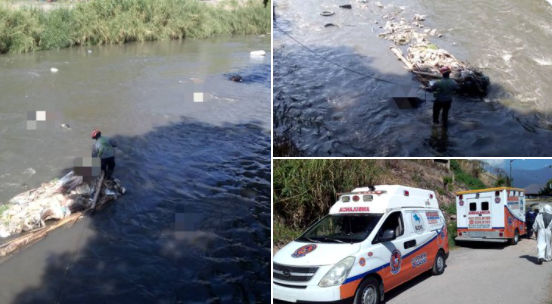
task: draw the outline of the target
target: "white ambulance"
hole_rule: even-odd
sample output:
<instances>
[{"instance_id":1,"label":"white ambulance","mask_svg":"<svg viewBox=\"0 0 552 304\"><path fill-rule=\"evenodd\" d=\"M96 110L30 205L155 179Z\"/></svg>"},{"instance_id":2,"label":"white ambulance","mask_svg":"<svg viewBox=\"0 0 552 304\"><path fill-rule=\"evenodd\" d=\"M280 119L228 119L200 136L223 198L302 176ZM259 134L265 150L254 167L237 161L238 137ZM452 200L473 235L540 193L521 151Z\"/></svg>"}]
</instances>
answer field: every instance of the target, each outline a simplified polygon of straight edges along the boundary
<instances>
[{"instance_id":1,"label":"white ambulance","mask_svg":"<svg viewBox=\"0 0 552 304\"><path fill-rule=\"evenodd\" d=\"M509 242L514 245L518 243L520 236L526 235L525 210L525 197L523 189L504 187L492 188L458 192L456 197L457 219L457 235L456 240L463 241Z\"/></svg>"},{"instance_id":2,"label":"white ambulance","mask_svg":"<svg viewBox=\"0 0 552 304\"><path fill-rule=\"evenodd\" d=\"M350 302L368 304L381 303L384 298L384 293L426 271L431 271L437 275L444 272L446 259L449 251L448 238L444 216L440 210L433 191L395 185L383 185L379 186L354 189L351 193L340 194L338 200L331 208L329 214L310 227L298 238L277 252L273 261L273 293L274 303L333 303Z\"/></svg>"}]
</instances>

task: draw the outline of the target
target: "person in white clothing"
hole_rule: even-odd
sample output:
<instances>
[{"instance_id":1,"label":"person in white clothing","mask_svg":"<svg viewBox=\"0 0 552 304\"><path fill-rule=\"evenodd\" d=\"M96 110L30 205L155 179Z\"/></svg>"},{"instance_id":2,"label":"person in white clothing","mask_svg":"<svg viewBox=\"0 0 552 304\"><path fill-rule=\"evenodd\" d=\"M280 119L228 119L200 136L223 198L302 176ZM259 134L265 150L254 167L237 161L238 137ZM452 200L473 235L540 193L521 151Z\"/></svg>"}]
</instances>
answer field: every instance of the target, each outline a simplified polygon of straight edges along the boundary
<instances>
[{"instance_id":1,"label":"person in white clothing","mask_svg":"<svg viewBox=\"0 0 552 304\"><path fill-rule=\"evenodd\" d=\"M545 261L552 261L552 247L551 241L552 227L552 207L549 205L545 205L541 210L537 216L534 224L533 225L533 230L538 231L537 241L538 257L538 264L542 264L544 260Z\"/></svg>"}]
</instances>

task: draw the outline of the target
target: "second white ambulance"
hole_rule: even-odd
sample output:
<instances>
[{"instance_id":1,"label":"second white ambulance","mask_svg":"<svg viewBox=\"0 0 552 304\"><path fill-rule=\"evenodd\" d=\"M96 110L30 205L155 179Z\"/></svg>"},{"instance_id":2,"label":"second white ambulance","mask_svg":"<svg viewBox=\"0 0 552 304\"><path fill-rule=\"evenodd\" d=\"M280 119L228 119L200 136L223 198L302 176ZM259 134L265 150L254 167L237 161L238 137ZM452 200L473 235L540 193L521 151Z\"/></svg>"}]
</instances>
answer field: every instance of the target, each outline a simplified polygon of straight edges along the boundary
<instances>
[{"instance_id":1,"label":"second white ambulance","mask_svg":"<svg viewBox=\"0 0 552 304\"><path fill-rule=\"evenodd\" d=\"M433 191L395 185L383 185L356 189L349 193L341 194L338 201L331 208L329 214L310 227L297 239L284 247L274 256L273 271L273 297L275 303L337 303L348 302L372 304L380 303L384 298L384 293L428 270L437 275L442 274L445 269L445 262L449 251L448 238L444 216L440 210Z\"/></svg>"},{"instance_id":2,"label":"second white ambulance","mask_svg":"<svg viewBox=\"0 0 552 304\"><path fill-rule=\"evenodd\" d=\"M525 198L524 189L504 187L492 188L458 192L456 197L457 219L457 241L508 242L513 245L517 244L521 236L525 235L527 231L525 216Z\"/></svg>"}]
</instances>

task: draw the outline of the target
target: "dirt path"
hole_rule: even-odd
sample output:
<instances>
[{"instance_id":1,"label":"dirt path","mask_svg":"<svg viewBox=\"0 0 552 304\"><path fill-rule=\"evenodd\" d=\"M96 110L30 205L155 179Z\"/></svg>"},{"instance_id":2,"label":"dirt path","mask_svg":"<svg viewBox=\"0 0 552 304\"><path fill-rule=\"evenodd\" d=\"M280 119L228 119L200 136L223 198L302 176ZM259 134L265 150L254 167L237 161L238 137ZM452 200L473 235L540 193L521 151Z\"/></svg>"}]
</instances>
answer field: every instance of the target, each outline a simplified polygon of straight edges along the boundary
<instances>
[{"instance_id":1,"label":"dirt path","mask_svg":"<svg viewBox=\"0 0 552 304\"><path fill-rule=\"evenodd\" d=\"M552 262L537 265L536 250L536 239L523 239L515 246L509 246L502 244L488 244L484 243L466 244L456 250L451 251L444 274L440 276L422 275L387 293L386 298L388 304L408 303L412 304L473 303L487 303L516 304L521 303L552 304ZM273 246L274 255L280 248Z\"/></svg>"},{"instance_id":2,"label":"dirt path","mask_svg":"<svg viewBox=\"0 0 552 304\"><path fill-rule=\"evenodd\" d=\"M513 303L543 303L547 304L551 303L550 287L552 286L552 262L536 265L536 240L523 239L515 246L508 246L500 244L474 244L469 247L462 247L451 252L444 275L438 276L423 275L390 292L386 295L387 303L391 304L396 303L426 304L439 303Z\"/></svg>"}]
</instances>

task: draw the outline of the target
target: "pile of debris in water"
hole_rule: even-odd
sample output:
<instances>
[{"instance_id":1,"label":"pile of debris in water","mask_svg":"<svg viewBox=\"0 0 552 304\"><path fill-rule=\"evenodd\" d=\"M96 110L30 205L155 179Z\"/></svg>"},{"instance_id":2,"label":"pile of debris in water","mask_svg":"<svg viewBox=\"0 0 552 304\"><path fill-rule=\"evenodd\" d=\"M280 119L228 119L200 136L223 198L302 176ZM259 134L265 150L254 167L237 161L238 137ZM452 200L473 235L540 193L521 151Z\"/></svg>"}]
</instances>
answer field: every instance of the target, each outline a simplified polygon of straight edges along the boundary
<instances>
[{"instance_id":1,"label":"pile of debris in water","mask_svg":"<svg viewBox=\"0 0 552 304\"><path fill-rule=\"evenodd\" d=\"M85 180L82 176L78 176L72 171L58 180L54 180L43 184L39 187L22 193L14 197L5 204L0 205L0 237L4 238L25 232L38 230L47 226L45 221L54 220L60 220L68 217L72 214L97 206L103 205L109 201L117 199L121 195L125 193L126 189L122 187L118 179L108 180L103 180L103 176L99 178L90 177ZM99 185L100 179L102 182L101 190L96 198L96 189ZM95 197L98 201L93 201Z\"/></svg>"},{"instance_id":2,"label":"pile of debris in water","mask_svg":"<svg viewBox=\"0 0 552 304\"><path fill-rule=\"evenodd\" d=\"M482 72L472 66L457 59L447 51L430 42L428 37L443 37L436 29L428 29L421 23L425 20L425 16L419 15L415 15L411 22L407 22L405 18L387 21L384 27L382 27L385 31L378 36L394 42L395 45L390 47L392 52L406 65L406 68L416 75L416 78L426 86L430 85L431 81L442 77L439 71L440 67L446 66L450 67L452 71L451 76L460 86L462 94L473 97L483 97L487 95L487 91L490 84L489 77L485 76ZM401 50L398 46L406 45L410 44L407 50L407 57L405 58Z\"/></svg>"}]
</instances>

